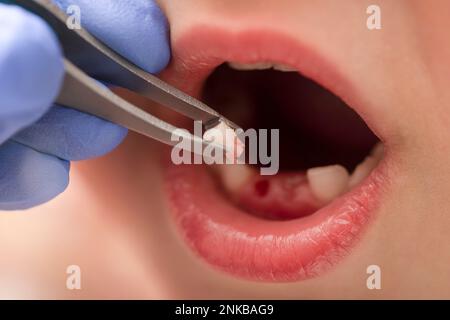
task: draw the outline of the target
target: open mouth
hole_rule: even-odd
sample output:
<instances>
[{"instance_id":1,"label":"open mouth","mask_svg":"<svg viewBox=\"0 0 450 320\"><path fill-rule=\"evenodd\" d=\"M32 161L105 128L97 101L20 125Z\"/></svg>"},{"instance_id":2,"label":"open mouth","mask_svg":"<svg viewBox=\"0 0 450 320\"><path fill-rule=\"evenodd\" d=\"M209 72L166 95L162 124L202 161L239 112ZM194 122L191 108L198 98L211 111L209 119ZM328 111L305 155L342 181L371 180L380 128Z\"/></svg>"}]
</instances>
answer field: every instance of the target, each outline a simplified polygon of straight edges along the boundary
<instances>
[{"instance_id":1,"label":"open mouth","mask_svg":"<svg viewBox=\"0 0 450 320\"><path fill-rule=\"evenodd\" d=\"M389 150L382 145L385 141L382 128L376 121L376 112L362 107L355 91L339 74L336 68L311 50L284 35L258 30L238 34L216 29L200 28L186 33L174 46L174 61L161 77L202 100L244 128L280 129L280 172L274 176L260 176L257 168L244 165L167 165L166 182L169 206L183 237L191 248L207 262L224 271L243 278L266 281L296 281L320 275L345 257L371 219L379 204L388 179Z\"/></svg>"}]
</instances>

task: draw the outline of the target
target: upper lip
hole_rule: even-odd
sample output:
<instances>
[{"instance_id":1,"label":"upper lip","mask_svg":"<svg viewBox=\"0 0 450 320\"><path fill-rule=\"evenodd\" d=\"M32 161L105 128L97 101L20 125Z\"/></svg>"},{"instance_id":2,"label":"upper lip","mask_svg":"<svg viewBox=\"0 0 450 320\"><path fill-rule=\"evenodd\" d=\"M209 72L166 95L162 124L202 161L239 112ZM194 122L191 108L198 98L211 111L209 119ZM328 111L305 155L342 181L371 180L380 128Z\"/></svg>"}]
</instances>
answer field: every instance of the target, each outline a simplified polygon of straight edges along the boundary
<instances>
[{"instance_id":1,"label":"upper lip","mask_svg":"<svg viewBox=\"0 0 450 320\"><path fill-rule=\"evenodd\" d=\"M231 32L224 28L200 25L191 28L183 33L173 45L172 50L173 56L172 63L160 76L170 82L175 86L193 96L198 96L204 81L215 68L226 61L250 64L261 62L270 62L283 64L295 68L306 77L311 79L328 89L338 96L357 112L376 135L385 143L392 131L385 127L382 122L375 120L383 116L382 111L372 103L366 103L368 97L360 93L359 84L345 76L343 71L345 67L331 60L314 46L307 43L303 43L285 33L262 28L253 28Z\"/></svg>"},{"instance_id":2,"label":"upper lip","mask_svg":"<svg viewBox=\"0 0 450 320\"><path fill-rule=\"evenodd\" d=\"M233 219L238 211L211 191L213 201L202 201L200 188L212 188L202 172L192 173L200 168L170 167L167 181L169 202L187 240L195 250L207 260L220 268L241 276L254 279L287 281L303 279L318 275L344 257L377 209L388 184L392 157L388 149L382 161L362 184L310 216L296 220L280 222L263 220L249 215L240 215L239 220ZM173 63L162 75L165 80L192 95L198 96L204 81L214 68L226 61L249 63L267 61L279 63L295 67L301 73L337 94L362 117L377 136L384 142L388 140L386 128L377 119L377 111L363 104L364 99L358 93L357 87L340 73L340 67L327 60L323 55L286 34L265 29L247 29L240 32L214 27L198 26L185 32L173 46ZM195 180L195 187L189 187L189 179ZM242 257L242 253L250 254L252 257Z\"/></svg>"}]
</instances>

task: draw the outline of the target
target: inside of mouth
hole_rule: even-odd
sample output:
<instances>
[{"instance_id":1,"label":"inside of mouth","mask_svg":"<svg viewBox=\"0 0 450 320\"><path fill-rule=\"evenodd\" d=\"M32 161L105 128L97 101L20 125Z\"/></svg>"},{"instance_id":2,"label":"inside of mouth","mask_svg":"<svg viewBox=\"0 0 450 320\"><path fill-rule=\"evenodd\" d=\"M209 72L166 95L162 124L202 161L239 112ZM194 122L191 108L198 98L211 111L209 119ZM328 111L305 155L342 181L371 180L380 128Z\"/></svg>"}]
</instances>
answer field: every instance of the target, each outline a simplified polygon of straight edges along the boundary
<instances>
[{"instance_id":1,"label":"inside of mouth","mask_svg":"<svg viewBox=\"0 0 450 320\"><path fill-rule=\"evenodd\" d=\"M301 217L313 213L327 202L317 198L309 186L306 173L308 169L339 164L351 174L365 160L379 140L357 113L334 94L320 85L296 72L285 72L272 69L260 70L235 70L227 64L222 64L210 75L203 87L202 100L225 116L245 129L249 128L260 129L279 129L280 135L279 161L280 173L275 177L253 176L252 182L240 187L236 203L251 213L272 219L288 219Z\"/></svg>"}]
</instances>

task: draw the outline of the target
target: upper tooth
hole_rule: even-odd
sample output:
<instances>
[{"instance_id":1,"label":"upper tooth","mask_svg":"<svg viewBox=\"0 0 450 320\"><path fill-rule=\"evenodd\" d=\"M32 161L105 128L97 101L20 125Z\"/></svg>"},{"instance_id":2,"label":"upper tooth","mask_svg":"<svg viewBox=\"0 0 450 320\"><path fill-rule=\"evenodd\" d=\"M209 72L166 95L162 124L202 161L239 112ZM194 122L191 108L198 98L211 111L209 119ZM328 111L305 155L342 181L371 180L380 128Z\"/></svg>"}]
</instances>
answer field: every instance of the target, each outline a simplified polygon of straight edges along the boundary
<instances>
[{"instance_id":1,"label":"upper tooth","mask_svg":"<svg viewBox=\"0 0 450 320\"><path fill-rule=\"evenodd\" d=\"M231 68L238 70L264 70L272 68L273 64L271 63L265 62L249 64L233 62L230 62L228 63Z\"/></svg>"},{"instance_id":2,"label":"upper tooth","mask_svg":"<svg viewBox=\"0 0 450 320\"><path fill-rule=\"evenodd\" d=\"M325 202L329 202L347 190L349 181L349 174L345 168L340 165L330 165L332 166L318 167L312 168L307 170L307 176L309 184L314 195L321 201Z\"/></svg>"},{"instance_id":3,"label":"upper tooth","mask_svg":"<svg viewBox=\"0 0 450 320\"><path fill-rule=\"evenodd\" d=\"M238 70L265 70L273 68L274 69L279 71L288 72L295 72L298 71L294 68L286 65L280 64L276 64L268 62L252 63L247 63L249 64L234 62L229 62L228 65L232 68Z\"/></svg>"},{"instance_id":4,"label":"upper tooth","mask_svg":"<svg viewBox=\"0 0 450 320\"><path fill-rule=\"evenodd\" d=\"M298 71L294 68L286 65L280 64L276 64L272 67L276 70L286 72L295 72Z\"/></svg>"},{"instance_id":5,"label":"upper tooth","mask_svg":"<svg viewBox=\"0 0 450 320\"><path fill-rule=\"evenodd\" d=\"M351 176L350 175L349 186L350 188L353 187L358 184L367 177L370 173L376 166L378 162L378 158L377 160L374 156L369 156L365 158L365 159L362 163L358 164Z\"/></svg>"}]
</instances>

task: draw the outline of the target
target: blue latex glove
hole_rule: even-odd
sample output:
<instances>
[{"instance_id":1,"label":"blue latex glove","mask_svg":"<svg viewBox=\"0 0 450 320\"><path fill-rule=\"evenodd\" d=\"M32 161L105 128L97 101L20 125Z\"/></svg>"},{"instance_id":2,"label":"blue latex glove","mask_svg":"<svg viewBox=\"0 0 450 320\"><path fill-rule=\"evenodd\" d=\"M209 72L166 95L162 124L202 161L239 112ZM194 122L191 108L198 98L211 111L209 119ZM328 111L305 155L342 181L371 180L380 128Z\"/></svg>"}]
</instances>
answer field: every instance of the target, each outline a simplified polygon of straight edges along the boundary
<instances>
[{"instance_id":1,"label":"blue latex glove","mask_svg":"<svg viewBox=\"0 0 450 320\"><path fill-rule=\"evenodd\" d=\"M63 68L61 52L56 38L50 28L39 18L17 7L0 4L0 210L12 210L28 208L48 201L63 191L68 186L70 161L92 158L105 154L115 148L126 136L126 129L73 109L52 105L61 85L63 77ZM113 49L147 71L156 73L165 67L170 57L167 21L158 6L151 0L95 0L53 0L64 10L73 3L81 8L81 22L83 26Z\"/></svg>"}]
</instances>

